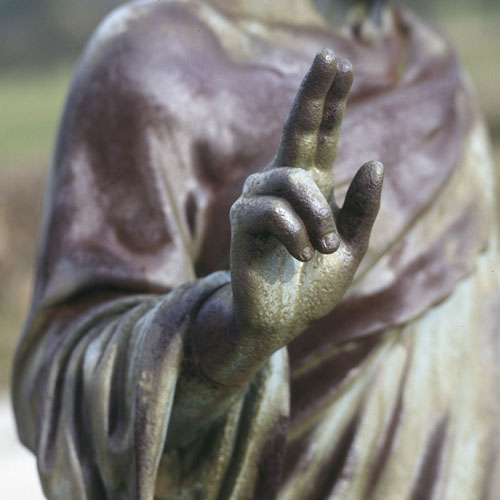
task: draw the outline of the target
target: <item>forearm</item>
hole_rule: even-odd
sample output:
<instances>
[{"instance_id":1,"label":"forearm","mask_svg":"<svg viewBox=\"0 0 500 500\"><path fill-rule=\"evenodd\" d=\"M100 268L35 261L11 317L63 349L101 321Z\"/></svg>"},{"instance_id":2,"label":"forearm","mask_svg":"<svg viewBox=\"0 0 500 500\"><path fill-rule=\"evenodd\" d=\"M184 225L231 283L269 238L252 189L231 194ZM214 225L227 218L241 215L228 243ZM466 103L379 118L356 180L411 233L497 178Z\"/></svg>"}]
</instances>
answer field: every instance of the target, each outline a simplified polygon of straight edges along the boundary
<instances>
[{"instance_id":1,"label":"forearm","mask_svg":"<svg viewBox=\"0 0 500 500\"><path fill-rule=\"evenodd\" d=\"M283 338L288 336L279 328L260 329L251 319L251 314L244 310L244 304L238 304L230 282L213 294L203 306L198 315L193 339L196 359L201 372L211 380L218 384L230 387L240 386L248 380L277 349L283 347ZM288 330L295 328L289 325ZM267 305L268 309L273 307Z\"/></svg>"},{"instance_id":2,"label":"forearm","mask_svg":"<svg viewBox=\"0 0 500 500\"><path fill-rule=\"evenodd\" d=\"M166 446L167 448L174 447L183 442L195 429L216 419L230 407L235 398L239 398L260 368L272 357L273 353L283 346L282 332L260 331L246 321L243 314L239 314L234 299L231 283L227 283L208 298L200 309L186 340L186 354L177 387Z\"/></svg>"}]
</instances>

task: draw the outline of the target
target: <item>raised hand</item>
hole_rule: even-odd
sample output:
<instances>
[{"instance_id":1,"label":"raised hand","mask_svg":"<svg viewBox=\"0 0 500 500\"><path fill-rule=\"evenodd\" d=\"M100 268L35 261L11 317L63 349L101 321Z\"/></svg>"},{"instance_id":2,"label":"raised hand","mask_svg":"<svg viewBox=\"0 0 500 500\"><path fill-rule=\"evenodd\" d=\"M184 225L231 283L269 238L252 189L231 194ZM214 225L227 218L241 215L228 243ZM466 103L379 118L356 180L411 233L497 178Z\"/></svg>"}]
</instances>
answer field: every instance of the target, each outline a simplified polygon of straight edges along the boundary
<instances>
[{"instance_id":1,"label":"raised hand","mask_svg":"<svg viewBox=\"0 0 500 500\"><path fill-rule=\"evenodd\" d=\"M336 156L339 134L353 75L351 63L344 59L336 59L332 50L324 49L317 54L311 67L304 79L285 123L282 138L275 158L265 170L248 178L242 194L231 209L232 240L231 245L231 276L235 321L244 336L258 337L259 351L271 353L288 343L312 321L329 313L341 299L350 283L367 247L372 226L378 211L383 177L383 166L377 162L368 162L360 168L349 187L343 207L338 209L334 199L332 166Z\"/></svg>"}]
</instances>

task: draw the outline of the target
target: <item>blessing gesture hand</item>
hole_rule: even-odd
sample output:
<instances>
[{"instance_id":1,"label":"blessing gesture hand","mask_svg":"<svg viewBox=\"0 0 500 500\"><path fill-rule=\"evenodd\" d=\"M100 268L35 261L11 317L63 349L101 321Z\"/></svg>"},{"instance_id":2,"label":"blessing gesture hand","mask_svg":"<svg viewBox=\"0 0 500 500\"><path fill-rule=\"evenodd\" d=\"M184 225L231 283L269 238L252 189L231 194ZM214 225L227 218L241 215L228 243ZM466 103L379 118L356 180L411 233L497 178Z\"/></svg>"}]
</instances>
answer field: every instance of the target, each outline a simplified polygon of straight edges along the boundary
<instances>
[{"instance_id":1,"label":"blessing gesture hand","mask_svg":"<svg viewBox=\"0 0 500 500\"><path fill-rule=\"evenodd\" d=\"M302 83L284 126L282 138L275 158L263 172L252 175L246 181L243 193L231 208L231 279L235 317L241 327L252 335L258 335L260 344L271 352L287 344L312 321L328 314L342 298L367 248L371 230L379 208L384 166L375 160L364 164L351 182L342 208L337 207L333 194L334 181L331 169L337 153L338 140L348 95L353 79L352 67L349 61L336 58L332 50L324 49L318 53Z\"/></svg>"}]
</instances>

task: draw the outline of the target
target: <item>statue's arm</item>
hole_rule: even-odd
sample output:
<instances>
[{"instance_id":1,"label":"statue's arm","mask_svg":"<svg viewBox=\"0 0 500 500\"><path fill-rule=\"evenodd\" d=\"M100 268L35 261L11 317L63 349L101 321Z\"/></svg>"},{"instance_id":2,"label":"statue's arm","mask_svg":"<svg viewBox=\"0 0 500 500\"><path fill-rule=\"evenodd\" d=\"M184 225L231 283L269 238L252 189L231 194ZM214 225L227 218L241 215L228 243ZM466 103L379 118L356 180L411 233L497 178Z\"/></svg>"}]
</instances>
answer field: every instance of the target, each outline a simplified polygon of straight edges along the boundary
<instances>
[{"instance_id":1,"label":"statue's arm","mask_svg":"<svg viewBox=\"0 0 500 500\"><path fill-rule=\"evenodd\" d=\"M274 159L264 171L248 178L241 196L231 208L231 282L221 288L205 302L197 316L191 339L194 361L201 373L217 385L229 388L241 387L274 352L289 343L307 327L309 323L328 314L342 298L367 248L370 232L379 208L384 168L377 162L369 162L362 166L351 183L342 208L337 207L333 195L332 165L336 155L338 139L348 93L352 82L352 67L348 61L339 59L329 50L322 50L317 55L301 86L285 124L280 146ZM188 419L182 418L183 401L178 397L176 421L189 425Z\"/></svg>"}]
</instances>

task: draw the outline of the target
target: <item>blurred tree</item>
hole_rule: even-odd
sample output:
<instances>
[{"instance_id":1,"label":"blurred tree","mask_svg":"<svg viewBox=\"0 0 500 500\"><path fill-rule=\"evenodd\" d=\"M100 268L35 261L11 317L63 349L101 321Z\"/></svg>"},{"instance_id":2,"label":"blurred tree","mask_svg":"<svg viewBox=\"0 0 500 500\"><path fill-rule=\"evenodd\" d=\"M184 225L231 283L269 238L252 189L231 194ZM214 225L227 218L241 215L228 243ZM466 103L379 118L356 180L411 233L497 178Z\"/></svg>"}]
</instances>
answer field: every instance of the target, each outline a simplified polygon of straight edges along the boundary
<instances>
[{"instance_id":1,"label":"blurred tree","mask_svg":"<svg viewBox=\"0 0 500 500\"><path fill-rule=\"evenodd\" d=\"M0 67L13 66L42 65L66 58L73 58L80 50L99 21L109 10L123 2L116 0L85 0L84 2L75 0L0 0Z\"/></svg>"},{"instance_id":2,"label":"blurred tree","mask_svg":"<svg viewBox=\"0 0 500 500\"><path fill-rule=\"evenodd\" d=\"M43 65L66 58L74 59L81 49L100 20L113 8L124 2L119 0L0 0L0 67L12 66ZM407 5L427 17L466 11L489 11L500 8L500 2L496 0L442 0L438 2L431 0L393 0L393 3ZM319 6L334 23L340 23L345 17L345 12L348 7L361 2L374 4L373 0L315 0Z\"/></svg>"}]
</instances>

